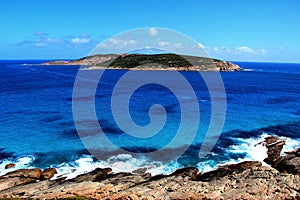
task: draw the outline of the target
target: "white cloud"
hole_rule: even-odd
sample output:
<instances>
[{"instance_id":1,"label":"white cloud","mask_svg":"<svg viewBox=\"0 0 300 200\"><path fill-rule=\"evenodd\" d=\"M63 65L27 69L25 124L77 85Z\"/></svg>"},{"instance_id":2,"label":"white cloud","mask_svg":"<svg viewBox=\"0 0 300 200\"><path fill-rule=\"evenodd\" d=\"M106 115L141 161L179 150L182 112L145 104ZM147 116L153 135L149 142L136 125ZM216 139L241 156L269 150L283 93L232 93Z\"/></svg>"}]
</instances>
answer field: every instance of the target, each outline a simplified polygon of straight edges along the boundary
<instances>
[{"instance_id":1,"label":"white cloud","mask_svg":"<svg viewBox=\"0 0 300 200\"><path fill-rule=\"evenodd\" d=\"M167 42L163 41L159 41L158 44L159 46L164 47L168 46L170 44Z\"/></svg>"},{"instance_id":2,"label":"white cloud","mask_svg":"<svg viewBox=\"0 0 300 200\"><path fill-rule=\"evenodd\" d=\"M198 43L198 46L201 48L205 48L203 44L202 43Z\"/></svg>"},{"instance_id":3,"label":"white cloud","mask_svg":"<svg viewBox=\"0 0 300 200\"><path fill-rule=\"evenodd\" d=\"M156 28L150 28L149 31L149 35L154 36L155 36L159 33L158 32Z\"/></svg>"},{"instance_id":4,"label":"white cloud","mask_svg":"<svg viewBox=\"0 0 300 200\"><path fill-rule=\"evenodd\" d=\"M136 41L134 40L128 40L126 44L135 45L136 43Z\"/></svg>"},{"instance_id":5,"label":"white cloud","mask_svg":"<svg viewBox=\"0 0 300 200\"><path fill-rule=\"evenodd\" d=\"M109 43L116 45L126 46L130 45L132 46L136 44L136 40L130 39L131 40L126 40L114 38L111 38L107 41L109 41Z\"/></svg>"},{"instance_id":6,"label":"white cloud","mask_svg":"<svg viewBox=\"0 0 300 200\"><path fill-rule=\"evenodd\" d=\"M176 48L182 48L182 43L177 43L173 46Z\"/></svg>"},{"instance_id":7,"label":"white cloud","mask_svg":"<svg viewBox=\"0 0 300 200\"><path fill-rule=\"evenodd\" d=\"M118 42L118 40L114 38L111 38L110 37L109 42L113 44L117 44Z\"/></svg>"},{"instance_id":8,"label":"white cloud","mask_svg":"<svg viewBox=\"0 0 300 200\"><path fill-rule=\"evenodd\" d=\"M256 52L252 49L246 46L241 46L243 47L236 47L235 50L236 51L240 53L252 53Z\"/></svg>"},{"instance_id":9,"label":"white cloud","mask_svg":"<svg viewBox=\"0 0 300 200\"><path fill-rule=\"evenodd\" d=\"M265 54L267 53L267 50L261 48L259 49L251 48L247 46L233 47L235 48L220 46L222 47L206 47L207 50L212 53L223 54L231 55L244 54L252 55Z\"/></svg>"},{"instance_id":10,"label":"white cloud","mask_svg":"<svg viewBox=\"0 0 300 200\"><path fill-rule=\"evenodd\" d=\"M261 54L266 54L268 51L264 49L258 49L257 48L256 53Z\"/></svg>"},{"instance_id":11,"label":"white cloud","mask_svg":"<svg viewBox=\"0 0 300 200\"><path fill-rule=\"evenodd\" d=\"M42 47L46 45L45 43L39 42L34 44L36 45L34 46L38 47Z\"/></svg>"},{"instance_id":12,"label":"white cloud","mask_svg":"<svg viewBox=\"0 0 300 200\"><path fill-rule=\"evenodd\" d=\"M70 47L70 48L84 46L92 46L96 45L97 41L93 40L90 36L86 34L82 34L78 36L67 36L63 38L53 38L48 35L50 34L40 31L32 34L32 36L18 43L14 44L14 45L18 46L27 47Z\"/></svg>"},{"instance_id":13,"label":"white cloud","mask_svg":"<svg viewBox=\"0 0 300 200\"><path fill-rule=\"evenodd\" d=\"M89 38L80 38L79 37L71 39L71 42L75 44L86 44L90 42L92 40Z\"/></svg>"}]
</instances>

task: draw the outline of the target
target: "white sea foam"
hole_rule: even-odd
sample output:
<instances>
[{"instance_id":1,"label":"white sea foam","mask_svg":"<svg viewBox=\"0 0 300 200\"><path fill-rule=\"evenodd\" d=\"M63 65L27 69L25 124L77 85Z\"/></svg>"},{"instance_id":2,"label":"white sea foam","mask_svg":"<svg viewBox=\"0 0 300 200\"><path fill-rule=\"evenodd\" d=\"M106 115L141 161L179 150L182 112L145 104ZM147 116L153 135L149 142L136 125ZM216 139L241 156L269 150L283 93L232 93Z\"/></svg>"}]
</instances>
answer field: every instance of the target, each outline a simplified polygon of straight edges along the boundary
<instances>
[{"instance_id":1,"label":"white sea foam","mask_svg":"<svg viewBox=\"0 0 300 200\"><path fill-rule=\"evenodd\" d=\"M254 69L248 69L244 68L243 71L254 71Z\"/></svg>"},{"instance_id":2,"label":"white sea foam","mask_svg":"<svg viewBox=\"0 0 300 200\"><path fill-rule=\"evenodd\" d=\"M91 155L85 155L78 159L74 162L68 163L63 163L57 166L51 166L56 168L58 172L52 179L56 179L62 177L66 177L68 180L82 174L89 172L97 168L111 168L113 173L124 172L134 172L139 169L143 168L145 172L149 172L153 175L162 174L166 174L171 173L180 167L178 163L176 162L166 165L161 162L151 161L145 157L135 158L131 155L127 154L122 154L113 156L105 161L95 161Z\"/></svg>"},{"instance_id":3,"label":"white sea foam","mask_svg":"<svg viewBox=\"0 0 300 200\"><path fill-rule=\"evenodd\" d=\"M78 159L74 162L68 163L63 163L57 166L50 166L56 168L58 173L52 178L54 179L64 177L66 177L67 179L71 179L81 174L87 173L97 168L105 168L107 167L105 162L101 161L94 162L92 156L88 155L83 155L82 157Z\"/></svg>"},{"instance_id":4,"label":"white sea foam","mask_svg":"<svg viewBox=\"0 0 300 200\"><path fill-rule=\"evenodd\" d=\"M81 174L87 173L97 168L111 168L114 173L123 172L131 172L135 173L136 170L140 170L144 172L148 172L153 175L162 174L170 174L176 170L185 166L176 161L165 163L151 160L146 157L142 157L136 158L129 154L121 154L114 156L112 156L106 160L96 160L90 155L83 155L75 161L66 163L62 163L59 165L53 165L49 166L57 169L58 173L52 178L55 179L63 177L71 179ZM221 162L214 160L208 160L200 162L196 165L200 172L207 172L216 169L218 165L231 164L235 164L239 162L253 160L262 162L264 165L268 165L263 161L267 156L267 148L261 143L268 135L265 133L258 138L238 139L240 144L238 145L232 145L227 148L227 153L245 153L246 157L239 159L232 159ZM15 159L5 159L0 162L0 176L17 169L30 168L34 168L33 163L36 158L32 154L27 156L23 156ZM300 141L290 138L280 137L280 139L286 140L286 144L284 147L283 152L288 152L300 146ZM6 164L11 163L17 164L14 168L8 169L4 169Z\"/></svg>"},{"instance_id":5,"label":"white sea foam","mask_svg":"<svg viewBox=\"0 0 300 200\"><path fill-rule=\"evenodd\" d=\"M231 145L228 149L227 151L229 152L242 153L246 153L246 156L242 159L233 160L233 159L223 164L233 164L244 161L260 161L264 166L268 166L268 164L264 162L264 159L267 158L267 150L266 146L262 143L266 137L271 136L266 133L263 133L262 135L256 138L238 139L241 143L242 144L236 145ZM300 147L300 140L284 137L279 137L280 140L285 140L286 142L281 153L282 156L286 154L283 152L288 152Z\"/></svg>"},{"instance_id":6,"label":"white sea foam","mask_svg":"<svg viewBox=\"0 0 300 200\"><path fill-rule=\"evenodd\" d=\"M176 161L165 163L157 161L153 161L148 158L144 157L136 158L129 154L119 154L121 155L112 156L104 161L95 161L91 155L85 155L78 159L74 162L70 163L64 163L58 166L52 166L58 168L58 174L53 178L66 177L69 179L73 178L81 174L89 172L97 168L111 168L113 172L117 173L120 172L133 172L142 168L153 175L162 174L170 174L177 169L185 167ZM213 170L219 165L228 164L235 164L239 162L245 161L249 161L253 160L262 162L264 165L268 165L263 161L267 156L267 148L261 143L268 135L264 133L259 138L238 139L241 143L238 145L233 145L228 148L228 152L240 153L244 153L247 155L242 159L231 159L227 161L220 163L214 160L208 160L201 162L196 165L200 172L205 172ZM284 151L289 151L295 148L300 145L300 142L296 140L288 138L280 138L282 139L286 139L287 142L285 146Z\"/></svg>"},{"instance_id":7,"label":"white sea foam","mask_svg":"<svg viewBox=\"0 0 300 200\"><path fill-rule=\"evenodd\" d=\"M32 155L29 155L25 156L19 157L15 159L5 159L0 162L0 176L15 170L20 169L28 168L32 168L32 164L35 159L36 158ZM5 169L5 166L11 163L15 164L15 167L9 169Z\"/></svg>"},{"instance_id":8,"label":"white sea foam","mask_svg":"<svg viewBox=\"0 0 300 200\"><path fill-rule=\"evenodd\" d=\"M285 155L285 152L289 152L295 150L295 149L300 147L300 139L295 139L287 138L283 138L286 140L286 144L284 146L282 151L282 155Z\"/></svg>"},{"instance_id":9,"label":"white sea foam","mask_svg":"<svg viewBox=\"0 0 300 200\"><path fill-rule=\"evenodd\" d=\"M238 139L238 140L242 143L238 145L234 145L230 146L228 150L231 152L240 153L246 153L246 157L243 159L241 160L245 161L248 160L252 160L259 161L263 163L263 165L267 165L264 161L265 158L267 158L267 148L260 142L263 142L265 137L269 136L266 134L262 134L260 137L256 138Z\"/></svg>"},{"instance_id":10,"label":"white sea foam","mask_svg":"<svg viewBox=\"0 0 300 200\"><path fill-rule=\"evenodd\" d=\"M206 172L211 171L215 169L217 165L216 161L210 160L206 160L208 161L201 162L197 164L197 167L199 171L203 173Z\"/></svg>"},{"instance_id":11,"label":"white sea foam","mask_svg":"<svg viewBox=\"0 0 300 200\"><path fill-rule=\"evenodd\" d=\"M142 168L143 168L145 172L149 172L153 175L162 174L169 174L173 172L177 169L182 167L178 162L173 162L166 164L156 161L152 161L145 157L135 158L129 154L119 154L121 155L112 156L105 161L97 160L95 161L91 155L83 155L78 159L72 162L64 163L57 165L53 165L49 166L57 169L57 174L51 179L55 179L64 177L68 179L72 179L81 174L87 173L92 171L97 168L111 168L113 173L124 172L133 172ZM0 176L12 171L19 169L30 168L34 168L33 162L36 158L32 155L24 156L16 159L5 159L0 162ZM17 165L9 169L5 169L5 165L10 164L8 163L13 163Z\"/></svg>"}]
</instances>

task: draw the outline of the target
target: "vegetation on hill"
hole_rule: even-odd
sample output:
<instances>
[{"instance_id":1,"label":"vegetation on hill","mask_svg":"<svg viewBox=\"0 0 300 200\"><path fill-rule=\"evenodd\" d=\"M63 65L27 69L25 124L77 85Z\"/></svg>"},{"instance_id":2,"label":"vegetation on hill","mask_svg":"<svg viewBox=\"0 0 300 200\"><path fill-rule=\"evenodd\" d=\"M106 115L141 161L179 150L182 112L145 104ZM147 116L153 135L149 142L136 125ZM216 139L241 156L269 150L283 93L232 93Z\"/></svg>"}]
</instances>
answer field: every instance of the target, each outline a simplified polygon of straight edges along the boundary
<instances>
[{"instance_id":1,"label":"vegetation on hill","mask_svg":"<svg viewBox=\"0 0 300 200\"><path fill-rule=\"evenodd\" d=\"M101 54L84 57L70 62L64 62L56 61L45 63L43 64L53 64L76 65L84 65L89 67L93 67L93 69L101 68L122 69L152 70L167 70L190 71L236 71L241 69L238 65L232 63L211 58L194 56L180 55L168 53L166 54L123 54L119 55L113 54Z\"/></svg>"}]
</instances>

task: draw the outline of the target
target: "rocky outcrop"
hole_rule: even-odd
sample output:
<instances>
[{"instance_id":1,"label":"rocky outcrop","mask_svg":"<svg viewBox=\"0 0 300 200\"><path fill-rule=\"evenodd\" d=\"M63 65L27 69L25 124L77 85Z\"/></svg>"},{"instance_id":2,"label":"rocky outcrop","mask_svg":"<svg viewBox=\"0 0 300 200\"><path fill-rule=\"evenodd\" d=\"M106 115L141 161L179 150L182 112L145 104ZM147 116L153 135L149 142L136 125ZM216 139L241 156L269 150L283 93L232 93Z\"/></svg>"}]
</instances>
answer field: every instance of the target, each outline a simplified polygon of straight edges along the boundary
<instances>
[{"instance_id":1,"label":"rocky outcrop","mask_svg":"<svg viewBox=\"0 0 300 200\"><path fill-rule=\"evenodd\" d=\"M300 148L297 149L291 152L283 152L287 155L281 157L283 146L284 146L286 142L284 140L280 139L276 136L269 136L261 143L266 146L267 150L267 154L268 156L264 161L269 164L274 168L275 168L281 172L286 173L296 174L300 174Z\"/></svg>"},{"instance_id":2,"label":"rocky outcrop","mask_svg":"<svg viewBox=\"0 0 300 200\"><path fill-rule=\"evenodd\" d=\"M294 174L300 174L300 148L299 148L292 152L287 152L287 155L282 157L277 163L276 168L277 169L281 172L289 173Z\"/></svg>"},{"instance_id":3,"label":"rocky outcrop","mask_svg":"<svg viewBox=\"0 0 300 200\"><path fill-rule=\"evenodd\" d=\"M54 177L55 174L57 174L57 170L54 168L48 168L44 170L43 171L40 178L42 180L52 179L50 178Z\"/></svg>"},{"instance_id":4,"label":"rocky outcrop","mask_svg":"<svg viewBox=\"0 0 300 200\"><path fill-rule=\"evenodd\" d=\"M277 136L270 136L266 138L265 139L263 143L266 147L268 149L267 152L268 157L264 160L267 163L275 167L277 164L277 163L281 158L281 152L283 148L284 144L285 146L285 142L284 140L280 140Z\"/></svg>"},{"instance_id":5,"label":"rocky outcrop","mask_svg":"<svg viewBox=\"0 0 300 200\"><path fill-rule=\"evenodd\" d=\"M100 169L102 168L96 168L96 169L89 173L80 175L70 181L77 182L87 181L96 182L106 178L108 175L108 174L112 172L112 169L108 168Z\"/></svg>"},{"instance_id":6,"label":"rocky outcrop","mask_svg":"<svg viewBox=\"0 0 300 200\"><path fill-rule=\"evenodd\" d=\"M110 169L97 169L91 172L71 180L46 180L32 183L28 182L22 184L10 185L0 189L0 198L31 198L36 199L69 198L77 196L82 196L92 199L268 199L295 199L299 198L300 179L299 175L287 174L283 174L273 168L261 166L260 162L245 162L235 165L231 165L223 166L213 172L209 176L198 174L196 180L194 179L196 170L195 168L180 169L170 175L163 175L152 177L150 174L134 175L130 173L119 173L115 174L110 172ZM222 168L225 170L226 174L220 174Z\"/></svg>"},{"instance_id":7,"label":"rocky outcrop","mask_svg":"<svg viewBox=\"0 0 300 200\"><path fill-rule=\"evenodd\" d=\"M42 174L42 170L37 168L35 169L21 169L11 172L10 172L3 176L3 177L8 178L18 177L25 178L40 179L40 178Z\"/></svg>"},{"instance_id":8,"label":"rocky outcrop","mask_svg":"<svg viewBox=\"0 0 300 200\"><path fill-rule=\"evenodd\" d=\"M42 171L38 169L17 170L0 177L0 198L26 198L39 199L70 198L78 196L85 197L88 199L150 199L300 199L300 193L299 158L300 152L300 148L292 152L288 152L285 156L280 156L281 146L282 141L275 137L269 137L262 143L271 149L268 155L272 157L268 159L277 165L267 166L262 166L262 163L257 161L247 161L235 164L219 166L216 170L204 173L200 173L197 168L192 167L180 169L169 175L162 175L152 176L148 173L144 173L140 172L135 174L129 173L113 173L110 168L102 169L98 168L90 172L69 180L62 178L54 180L48 180L55 173L55 169L51 168ZM275 155L270 155L271 151Z\"/></svg>"},{"instance_id":9,"label":"rocky outcrop","mask_svg":"<svg viewBox=\"0 0 300 200\"><path fill-rule=\"evenodd\" d=\"M0 178L0 191L6 190L6 189L30 183L34 183L38 180L40 179L42 172L40 169L21 169L19 170L18 170L8 173Z\"/></svg>"},{"instance_id":10,"label":"rocky outcrop","mask_svg":"<svg viewBox=\"0 0 300 200\"><path fill-rule=\"evenodd\" d=\"M242 69L237 65L230 62L222 61L215 61L214 63L219 69L219 71L238 71Z\"/></svg>"},{"instance_id":11,"label":"rocky outcrop","mask_svg":"<svg viewBox=\"0 0 300 200\"><path fill-rule=\"evenodd\" d=\"M195 180L202 181L208 181L222 177L227 176L234 173L239 172L246 171L244 170L260 167L262 166L262 163L257 161L246 161L236 164L227 165L219 166L216 170L208 172L202 174L198 174L195 178Z\"/></svg>"},{"instance_id":12,"label":"rocky outcrop","mask_svg":"<svg viewBox=\"0 0 300 200\"><path fill-rule=\"evenodd\" d=\"M9 169L15 167L15 164L14 163L10 163L5 165L5 169Z\"/></svg>"}]
</instances>

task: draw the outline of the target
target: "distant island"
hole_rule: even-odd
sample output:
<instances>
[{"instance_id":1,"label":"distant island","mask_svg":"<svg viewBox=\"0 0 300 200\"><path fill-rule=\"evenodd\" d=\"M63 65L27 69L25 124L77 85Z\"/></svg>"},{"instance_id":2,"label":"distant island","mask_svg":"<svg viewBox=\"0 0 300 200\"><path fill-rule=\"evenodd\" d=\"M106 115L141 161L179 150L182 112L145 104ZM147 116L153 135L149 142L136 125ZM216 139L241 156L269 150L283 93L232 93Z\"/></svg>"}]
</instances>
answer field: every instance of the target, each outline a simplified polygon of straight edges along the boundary
<instances>
[{"instance_id":1,"label":"distant island","mask_svg":"<svg viewBox=\"0 0 300 200\"><path fill-rule=\"evenodd\" d=\"M114 69L142 70L165 70L188 71L238 71L242 69L239 66L230 62L220 60L211 58L194 56L180 55L168 53L169 54L123 54L119 55L115 54L99 54L85 57L72 61L51 61L42 64L45 65L82 65L86 67L85 69L107 69L105 68Z\"/></svg>"}]
</instances>

